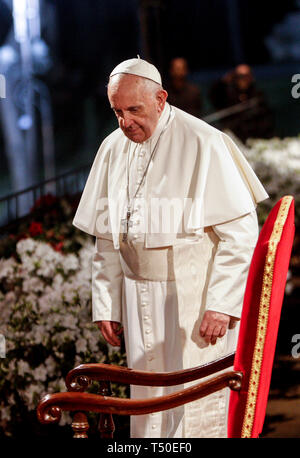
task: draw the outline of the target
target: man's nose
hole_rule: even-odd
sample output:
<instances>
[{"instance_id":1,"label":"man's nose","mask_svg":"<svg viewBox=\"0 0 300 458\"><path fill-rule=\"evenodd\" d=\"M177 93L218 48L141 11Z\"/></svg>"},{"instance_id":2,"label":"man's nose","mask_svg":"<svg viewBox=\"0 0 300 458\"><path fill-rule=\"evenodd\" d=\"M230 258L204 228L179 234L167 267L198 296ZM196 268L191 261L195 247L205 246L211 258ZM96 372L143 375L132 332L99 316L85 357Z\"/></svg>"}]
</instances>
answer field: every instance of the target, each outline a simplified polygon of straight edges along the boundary
<instances>
[{"instance_id":1,"label":"man's nose","mask_svg":"<svg viewBox=\"0 0 300 458\"><path fill-rule=\"evenodd\" d=\"M129 128L132 125L133 121L130 115L130 113L123 113L123 115L121 119L121 127L123 127L125 129Z\"/></svg>"}]
</instances>

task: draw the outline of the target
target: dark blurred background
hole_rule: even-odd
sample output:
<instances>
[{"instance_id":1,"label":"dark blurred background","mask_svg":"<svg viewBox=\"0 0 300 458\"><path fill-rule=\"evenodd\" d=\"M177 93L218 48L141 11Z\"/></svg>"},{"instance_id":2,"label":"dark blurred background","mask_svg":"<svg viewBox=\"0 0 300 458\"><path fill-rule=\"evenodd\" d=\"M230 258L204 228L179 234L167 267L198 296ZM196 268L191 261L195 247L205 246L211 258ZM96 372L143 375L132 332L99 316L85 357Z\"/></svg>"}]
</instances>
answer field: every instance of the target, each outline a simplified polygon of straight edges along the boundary
<instances>
[{"instance_id":1,"label":"dark blurred background","mask_svg":"<svg viewBox=\"0 0 300 458\"><path fill-rule=\"evenodd\" d=\"M253 82L263 96L269 113L272 131L258 132L257 136L294 136L299 134L299 102L291 96L292 76L299 71L300 49L300 2L293 0L282 2L263 2L256 0L191 0L187 3L177 0L45 0L0 0L0 73L6 77L6 98L0 99L0 153L1 167L0 196L31 186L42 180L91 162L101 141L116 125L106 98L106 85L108 76L113 67L124 59L140 56L153 62L160 69L166 87L170 76L170 61L177 56L186 60L188 81L199 89L201 100L199 116L204 117L234 103L232 98L226 103L215 99L220 87L212 89L219 80L241 63L251 67ZM237 132L243 141L254 132Z\"/></svg>"}]
</instances>

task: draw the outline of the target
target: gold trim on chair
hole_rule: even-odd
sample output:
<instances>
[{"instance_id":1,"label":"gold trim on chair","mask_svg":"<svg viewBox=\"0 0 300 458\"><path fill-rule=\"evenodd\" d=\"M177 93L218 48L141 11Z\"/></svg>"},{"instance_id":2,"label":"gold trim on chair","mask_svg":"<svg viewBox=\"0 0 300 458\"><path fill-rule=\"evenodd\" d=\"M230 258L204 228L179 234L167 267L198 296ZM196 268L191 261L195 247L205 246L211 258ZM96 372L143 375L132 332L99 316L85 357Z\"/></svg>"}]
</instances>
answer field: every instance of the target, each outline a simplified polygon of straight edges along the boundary
<instances>
[{"instance_id":1,"label":"gold trim on chair","mask_svg":"<svg viewBox=\"0 0 300 458\"><path fill-rule=\"evenodd\" d=\"M267 255L264 268L262 290L260 299L259 312L255 344L250 375L247 400L242 429L241 438L250 438L252 431L255 413L256 403L260 377L262 361L267 329L273 278L273 272L278 243L281 239L283 228L287 218L290 206L293 200L292 195L283 197L268 245Z\"/></svg>"}]
</instances>

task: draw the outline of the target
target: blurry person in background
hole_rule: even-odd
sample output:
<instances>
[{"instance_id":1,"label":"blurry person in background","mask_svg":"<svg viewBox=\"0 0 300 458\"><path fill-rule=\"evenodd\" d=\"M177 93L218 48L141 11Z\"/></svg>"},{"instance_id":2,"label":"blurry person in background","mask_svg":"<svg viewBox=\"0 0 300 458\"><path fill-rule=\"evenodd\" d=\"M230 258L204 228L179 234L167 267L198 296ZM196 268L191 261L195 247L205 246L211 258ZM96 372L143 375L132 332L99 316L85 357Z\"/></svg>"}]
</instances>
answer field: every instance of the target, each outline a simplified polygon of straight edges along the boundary
<instances>
[{"instance_id":1,"label":"blurry person in background","mask_svg":"<svg viewBox=\"0 0 300 458\"><path fill-rule=\"evenodd\" d=\"M267 102L263 93L257 86L251 67L245 64L240 64L232 70L227 73L213 84L210 91L210 99L215 109L219 110L233 106L243 102L256 99L255 105L243 111L225 118L222 120L222 128L231 130L236 135L244 142L249 138L271 138L274 134L274 121L272 112Z\"/></svg>"},{"instance_id":2,"label":"blurry person in background","mask_svg":"<svg viewBox=\"0 0 300 458\"><path fill-rule=\"evenodd\" d=\"M250 66L242 64L228 72L213 84L211 91L211 99L215 108L220 109L226 108L245 101L257 95L257 89L255 85L255 80Z\"/></svg>"},{"instance_id":3,"label":"blurry person in background","mask_svg":"<svg viewBox=\"0 0 300 458\"><path fill-rule=\"evenodd\" d=\"M197 117L200 117L202 112L202 101L201 92L198 86L188 81L188 65L186 59L178 57L171 60L169 70L169 80L167 84L168 100L170 104L191 114Z\"/></svg>"}]
</instances>

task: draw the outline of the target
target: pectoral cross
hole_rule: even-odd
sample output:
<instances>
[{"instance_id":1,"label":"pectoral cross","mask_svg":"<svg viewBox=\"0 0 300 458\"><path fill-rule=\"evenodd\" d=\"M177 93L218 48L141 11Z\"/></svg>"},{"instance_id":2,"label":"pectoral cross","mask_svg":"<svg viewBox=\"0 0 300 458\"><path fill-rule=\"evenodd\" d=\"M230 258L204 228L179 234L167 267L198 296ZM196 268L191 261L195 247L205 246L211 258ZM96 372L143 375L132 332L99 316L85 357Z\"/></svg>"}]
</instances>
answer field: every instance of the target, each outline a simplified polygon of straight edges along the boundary
<instances>
[{"instance_id":1,"label":"pectoral cross","mask_svg":"<svg viewBox=\"0 0 300 458\"><path fill-rule=\"evenodd\" d=\"M126 215L126 218L122 219L121 222L123 226L123 234L122 241L126 243L128 235L129 227L131 227L133 223L130 220L131 215L131 211L130 207L128 207Z\"/></svg>"}]
</instances>

